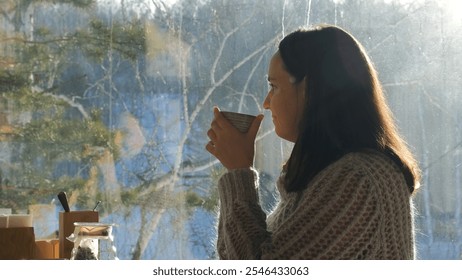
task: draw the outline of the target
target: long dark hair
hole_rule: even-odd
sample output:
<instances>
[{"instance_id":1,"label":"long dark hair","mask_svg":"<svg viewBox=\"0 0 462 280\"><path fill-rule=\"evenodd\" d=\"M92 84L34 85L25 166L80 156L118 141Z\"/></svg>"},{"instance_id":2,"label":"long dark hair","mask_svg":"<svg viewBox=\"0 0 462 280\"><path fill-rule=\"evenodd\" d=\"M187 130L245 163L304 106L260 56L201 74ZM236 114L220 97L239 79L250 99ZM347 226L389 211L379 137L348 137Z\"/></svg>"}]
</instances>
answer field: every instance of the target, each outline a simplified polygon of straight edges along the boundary
<instances>
[{"instance_id":1,"label":"long dark hair","mask_svg":"<svg viewBox=\"0 0 462 280\"><path fill-rule=\"evenodd\" d=\"M417 162L396 129L392 114L386 102L376 70L361 44L351 35L339 27L328 25L320 25L307 29L300 29L286 36L279 44L279 51L287 71L295 78L295 83L305 82L305 104L303 116L300 122L299 135L287 164L286 185L287 191L297 191L306 188L310 180L323 169L342 156L349 152L371 149L384 153L396 162L403 172L411 193L419 186L420 175Z\"/></svg>"}]
</instances>

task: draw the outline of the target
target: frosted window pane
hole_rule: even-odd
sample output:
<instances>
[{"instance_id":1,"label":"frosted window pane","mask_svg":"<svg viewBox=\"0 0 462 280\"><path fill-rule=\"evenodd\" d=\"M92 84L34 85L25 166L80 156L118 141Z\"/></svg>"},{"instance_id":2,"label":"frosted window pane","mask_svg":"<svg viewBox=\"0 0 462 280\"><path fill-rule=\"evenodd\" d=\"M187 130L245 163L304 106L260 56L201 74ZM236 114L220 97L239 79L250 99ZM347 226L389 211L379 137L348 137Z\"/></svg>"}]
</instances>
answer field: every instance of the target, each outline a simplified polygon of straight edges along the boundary
<instances>
[{"instance_id":1,"label":"frosted window pane","mask_svg":"<svg viewBox=\"0 0 462 280\"><path fill-rule=\"evenodd\" d=\"M416 197L418 257L422 259L459 259L461 255L462 147L461 112L462 19L458 0L407 1L389 0L368 1L336 0L257 1L251 0L196 1L180 0L52 1L2 1L0 20L0 208L11 208L14 213L33 212L37 238L54 237L58 228L57 217L62 208L55 196L61 191L67 191L73 211L93 209L98 201L102 201L98 208L102 221L118 224L113 231L120 259L213 259L217 202L216 181L223 169L204 149L207 139L206 134L212 115L212 106L218 105L223 109L255 114L263 112L262 103L267 91L266 75L268 62L279 38L300 26L317 23L337 24L352 32L365 46L376 65L400 129L420 161L423 172L423 187ZM256 166L262 173L262 205L267 212L275 202L274 182L292 146L276 138L268 113L259 135Z\"/></svg>"}]
</instances>

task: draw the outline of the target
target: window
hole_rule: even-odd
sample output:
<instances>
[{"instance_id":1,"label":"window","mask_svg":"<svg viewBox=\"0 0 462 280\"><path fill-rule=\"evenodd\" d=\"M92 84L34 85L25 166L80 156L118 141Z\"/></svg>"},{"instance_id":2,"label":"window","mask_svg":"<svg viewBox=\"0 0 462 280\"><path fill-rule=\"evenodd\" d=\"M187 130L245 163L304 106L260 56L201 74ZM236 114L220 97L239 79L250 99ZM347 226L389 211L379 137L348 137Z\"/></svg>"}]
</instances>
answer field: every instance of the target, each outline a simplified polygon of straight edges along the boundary
<instances>
[{"instance_id":1,"label":"window","mask_svg":"<svg viewBox=\"0 0 462 280\"><path fill-rule=\"evenodd\" d=\"M119 259L213 259L217 202L216 181L222 168L204 149L213 106L218 105L223 109L255 114L263 111L262 104L267 88L265 77L269 59L275 50L277 40L299 26L317 23L337 24L352 32L364 45L375 63L400 129L420 161L423 172L422 188L415 198L418 253L419 259L460 259L462 255L462 186L461 69L462 62L461 5L457 0L371 0L281 0L265 1L243 0L200 1L178 0L107 0L45 1L4 0L0 8L0 208L10 208L15 213L33 213L36 238L53 237L58 227L58 212L62 211L56 195L61 191L67 191L72 210L92 210L100 200L98 210L102 221L115 224L114 235ZM291 146L275 136L267 117L259 133L256 166L262 173L262 194L264 208L268 211L275 202L274 183Z\"/></svg>"}]
</instances>

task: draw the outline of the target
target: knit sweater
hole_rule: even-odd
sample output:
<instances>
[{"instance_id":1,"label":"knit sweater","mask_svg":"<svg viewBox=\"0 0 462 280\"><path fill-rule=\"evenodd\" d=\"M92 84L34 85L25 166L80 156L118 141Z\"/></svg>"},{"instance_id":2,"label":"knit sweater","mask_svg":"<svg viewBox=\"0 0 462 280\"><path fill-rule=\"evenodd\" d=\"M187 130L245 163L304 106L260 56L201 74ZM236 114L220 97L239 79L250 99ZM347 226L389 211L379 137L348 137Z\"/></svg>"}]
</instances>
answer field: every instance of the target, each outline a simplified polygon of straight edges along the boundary
<instances>
[{"instance_id":1,"label":"knit sweater","mask_svg":"<svg viewBox=\"0 0 462 280\"><path fill-rule=\"evenodd\" d=\"M357 152L347 154L321 171L303 191L287 193L283 185L284 171L280 176L277 183L280 199L274 210L267 216L259 204L258 191L258 172L252 168L231 170L221 177L218 184L220 203L217 248L220 259L413 259L415 255L412 204L409 189L402 174L395 163L385 156L376 152Z\"/></svg>"}]
</instances>

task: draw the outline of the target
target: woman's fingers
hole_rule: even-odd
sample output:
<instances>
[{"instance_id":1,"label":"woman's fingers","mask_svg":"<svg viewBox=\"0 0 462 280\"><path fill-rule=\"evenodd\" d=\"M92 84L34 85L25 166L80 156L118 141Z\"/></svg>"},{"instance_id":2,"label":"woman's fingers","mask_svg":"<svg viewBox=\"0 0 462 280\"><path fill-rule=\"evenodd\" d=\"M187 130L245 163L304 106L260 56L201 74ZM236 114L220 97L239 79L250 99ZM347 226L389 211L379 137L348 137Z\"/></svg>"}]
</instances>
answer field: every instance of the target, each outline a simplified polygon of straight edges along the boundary
<instances>
[{"instance_id":1,"label":"woman's fingers","mask_svg":"<svg viewBox=\"0 0 462 280\"><path fill-rule=\"evenodd\" d=\"M215 147L212 141L209 141L206 145L206 147L205 147L208 152L212 154L214 154L215 150Z\"/></svg>"},{"instance_id":2,"label":"woman's fingers","mask_svg":"<svg viewBox=\"0 0 462 280\"><path fill-rule=\"evenodd\" d=\"M217 129L222 129L226 130L233 129L234 127L229 120L225 118L218 107L214 107L214 119L215 125Z\"/></svg>"},{"instance_id":3,"label":"woman's fingers","mask_svg":"<svg viewBox=\"0 0 462 280\"><path fill-rule=\"evenodd\" d=\"M258 132L260 126L263 119L263 115L259 115L256 117L247 133L242 133L229 122L216 106L213 108L214 118L207 133L207 135L210 141L206 145L206 150L213 155L228 169L232 169L250 167L253 165L255 138Z\"/></svg>"},{"instance_id":4,"label":"woman's fingers","mask_svg":"<svg viewBox=\"0 0 462 280\"><path fill-rule=\"evenodd\" d=\"M207 133L207 135L212 142L216 142L217 138L217 136L213 129L209 129Z\"/></svg>"},{"instance_id":5,"label":"woman's fingers","mask_svg":"<svg viewBox=\"0 0 462 280\"><path fill-rule=\"evenodd\" d=\"M216 131L220 131L222 129L220 125L218 123L216 119L214 119L211 124L211 129Z\"/></svg>"},{"instance_id":6,"label":"woman's fingers","mask_svg":"<svg viewBox=\"0 0 462 280\"><path fill-rule=\"evenodd\" d=\"M260 114L254 119L248 132L246 133L253 139L255 139L259 129L262 121L264 117L264 115Z\"/></svg>"}]
</instances>

